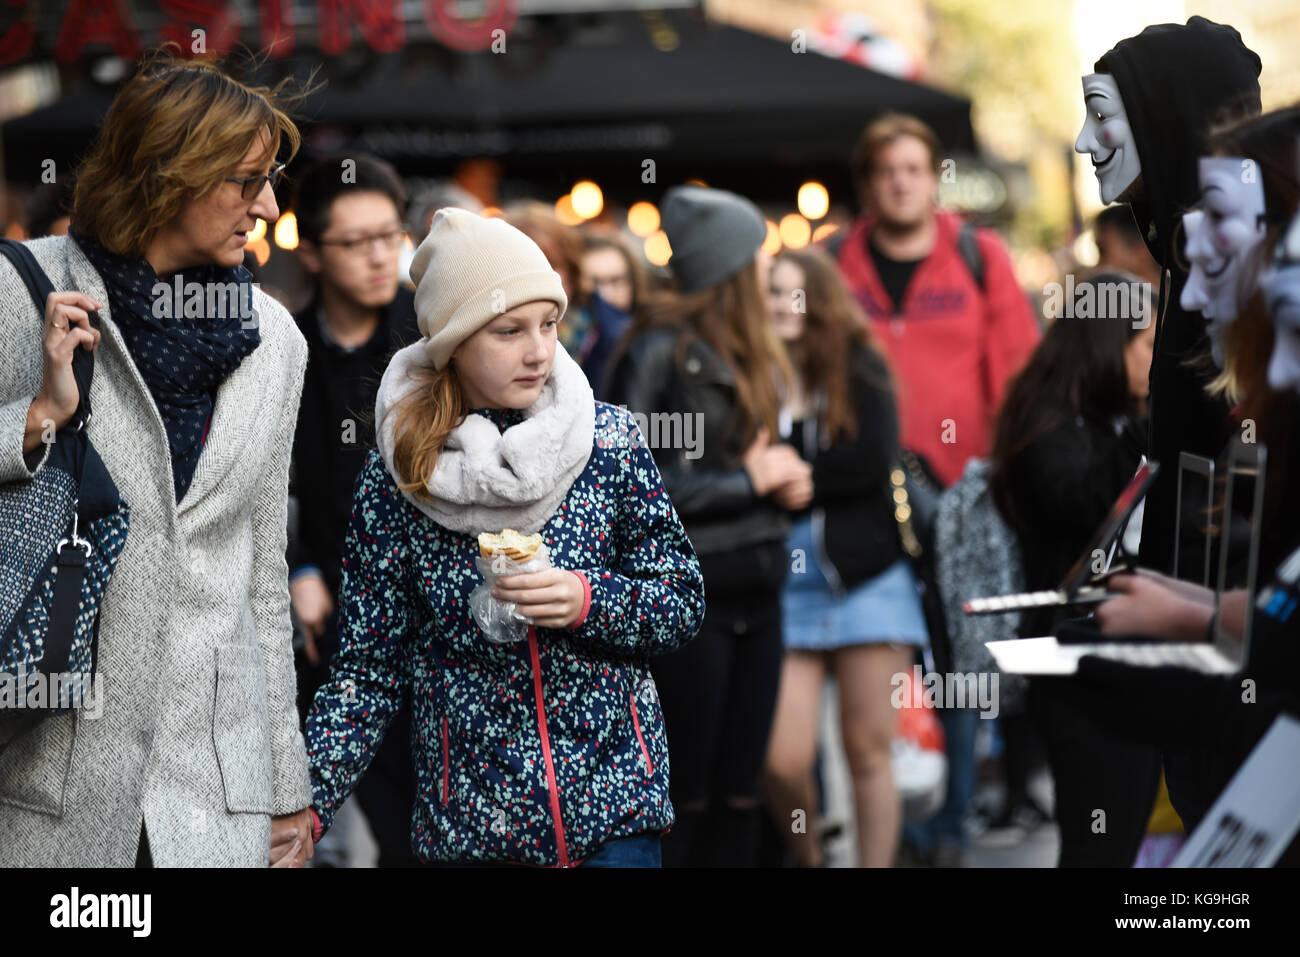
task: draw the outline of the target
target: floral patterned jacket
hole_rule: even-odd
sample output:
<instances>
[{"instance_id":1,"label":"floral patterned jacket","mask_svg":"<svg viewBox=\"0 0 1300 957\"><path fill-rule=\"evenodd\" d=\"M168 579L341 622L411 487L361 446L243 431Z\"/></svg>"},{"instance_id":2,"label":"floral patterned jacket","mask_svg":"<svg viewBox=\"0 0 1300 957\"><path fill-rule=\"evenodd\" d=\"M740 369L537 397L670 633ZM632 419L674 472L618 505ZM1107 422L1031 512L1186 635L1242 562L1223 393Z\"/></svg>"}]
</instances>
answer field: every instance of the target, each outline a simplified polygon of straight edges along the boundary
<instances>
[{"instance_id":1,"label":"floral patterned jacket","mask_svg":"<svg viewBox=\"0 0 1300 957\"><path fill-rule=\"evenodd\" d=\"M373 758L409 681L412 694L412 753L418 789L412 823L412 848L428 861L506 861L563 867L575 865L611 839L667 830L673 822L666 729L647 659L679 648L699 630L706 605L698 561L633 417L625 410L597 401L594 447L589 463L541 531L555 567L578 572L589 598L583 617L566 631L530 627L526 642L500 646L485 640L470 612L469 595L481 581L474 536L448 531L404 499L377 452L372 452L357 480L344 554L339 617L340 648L309 715L307 737L316 812L324 830ZM479 410L503 431L523 417L518 410Z\"/></svg>"}]
</instances>

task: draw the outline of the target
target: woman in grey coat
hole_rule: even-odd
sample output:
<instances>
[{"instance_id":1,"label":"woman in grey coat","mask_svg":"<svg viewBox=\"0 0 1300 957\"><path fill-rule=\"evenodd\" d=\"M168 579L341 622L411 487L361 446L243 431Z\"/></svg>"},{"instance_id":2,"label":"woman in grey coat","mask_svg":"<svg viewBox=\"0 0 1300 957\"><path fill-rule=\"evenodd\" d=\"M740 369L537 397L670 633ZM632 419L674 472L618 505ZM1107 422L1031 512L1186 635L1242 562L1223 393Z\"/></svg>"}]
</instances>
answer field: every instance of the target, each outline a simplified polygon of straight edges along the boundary
<instances>
[{"instance_id":1,"label":"woman in grey coat","mask_svg":"<svg viewBox=\"0 0 1300 957\"><path fill-rule=\"evenodd\" d=\"M48 717L18 735L0 733L0 866L265 866L274 855L281 866L300 866L310 854L310 784L296 709L285 551L288 466L306 359L306 344L285 309L253 286L242 264L248 231L279 216L273 192L282 137L296 152L300 135L272 91L244 86L210 64L157 57L144 64L117 96L77 177L71 234L28 244L56 289L40 317L11 264L0 258L0 484L28 481L44 466L54 432L70 419L78 400L70 360L78 347L96 354L88 435L131 510L127 542L100 606L95 707Z\"/></svg>"}]
</instances>

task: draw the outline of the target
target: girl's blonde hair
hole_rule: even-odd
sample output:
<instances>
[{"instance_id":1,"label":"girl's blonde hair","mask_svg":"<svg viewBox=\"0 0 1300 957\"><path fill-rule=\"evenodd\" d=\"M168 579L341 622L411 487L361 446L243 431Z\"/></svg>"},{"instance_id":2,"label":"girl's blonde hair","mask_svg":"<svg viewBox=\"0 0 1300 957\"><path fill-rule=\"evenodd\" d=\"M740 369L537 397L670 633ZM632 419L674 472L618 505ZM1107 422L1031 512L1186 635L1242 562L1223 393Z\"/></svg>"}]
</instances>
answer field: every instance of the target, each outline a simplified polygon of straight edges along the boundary
<instances>
[{"instance_id":1,"label":"girl's blonde hair","mask_svg":"<svg viewBox=\"0 0 1300 957\"><path fill-rule=\"evenodd\" d=\"M77 173L72 218L75 226L114 253L141 256L160 229L175 219L189 200L204 195L221 184L243 160L250 146L263 131L270 135L263 163L277 156L283 137L289 141L288 161L298 151L301 135L285 108L310 91L291 96L285 93L288 77L273 89L246 85L230 76L216 63L178 58L179 45L170 42L143 60L137 72L115 96L98 135Z\"/></svg>"},{"instance_id":2,"label":"girl's blonde hair","mask_svg":"<svg viewBox=\"0 0 1300 957\"><path fill-rule=\"evenodd\" d=\"M393 417L393 465L398 477L398 486L404 492L418 495L427 494L426 481L433 475L439 456L448 437L469 412L469 406L453 365L450 361L440 371L428 366L418 366L410 372L417 385L388 412Z\"/></svg>"}]
</instances>

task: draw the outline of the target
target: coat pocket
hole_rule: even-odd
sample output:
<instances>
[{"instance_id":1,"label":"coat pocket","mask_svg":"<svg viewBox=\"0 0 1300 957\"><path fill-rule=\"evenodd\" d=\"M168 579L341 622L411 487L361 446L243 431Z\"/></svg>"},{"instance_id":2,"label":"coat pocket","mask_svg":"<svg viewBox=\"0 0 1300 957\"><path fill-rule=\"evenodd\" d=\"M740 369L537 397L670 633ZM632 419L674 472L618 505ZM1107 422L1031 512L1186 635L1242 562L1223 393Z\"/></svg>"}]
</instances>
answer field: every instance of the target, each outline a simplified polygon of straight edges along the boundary
<instances>
[{"instance_id":1,"label":"coat pocket","mask_svg":"<svg viewBox=\"0 0 1300 957\"><path fill-rule=\"evenodd\" d=\"M20 733L0 749L0 804L7 804L56 817L62 816L80 715L74 712L49 717Z\"/></svg>"},{"instance_id":2,"label":"coat pocket","mask_svg":"<svg viewBox=\"0 0 1300 957\"><path fill-rule=\"evenodd\" d=\"M213 738L228 811L271 814L273 809L272 790L272 762L267 719L268 711L266 683L257 649L250 645L218 645L217 650L217 667L213 722Z\"/></svg>"},{"instance_id":3,"label":"coat pocket","mask_svg":"<svg viewBox=\"0 0 1300 957\"><path fill-rule=\"evenodd\" d=\"M654 773L654 766L645 738L637 706L637 697L636 693L629 693L629 704L636 737L642 754L646 775L652 777Z\"/></svg>"}]
</instances>

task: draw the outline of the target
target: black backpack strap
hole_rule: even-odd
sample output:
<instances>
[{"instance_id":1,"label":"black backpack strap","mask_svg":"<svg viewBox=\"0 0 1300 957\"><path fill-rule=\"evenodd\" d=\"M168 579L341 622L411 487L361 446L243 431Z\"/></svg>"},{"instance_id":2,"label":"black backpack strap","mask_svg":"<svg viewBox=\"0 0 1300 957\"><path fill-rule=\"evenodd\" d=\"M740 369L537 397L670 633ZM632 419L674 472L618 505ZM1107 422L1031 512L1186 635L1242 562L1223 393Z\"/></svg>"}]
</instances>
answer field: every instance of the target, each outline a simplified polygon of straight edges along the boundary
<instances>
[{"instance_id":1,"label":"black backpack strap","mask_svg":"<svg viewBox=\"0 0 1300 957\"><path fill-rule=\"evenodd\" d=\"M959 254L982 293L986 292L985 281L985 264L982 252L979 247L976 229L972 224L963 222L960 228L957 240Z\"/></svg>"},{"instance_id":2,"label":"black backpack strap","mask_svg":"<svg viewBox=\"0 0 1300 957\"><path fill-rule=\"evenodd\" d=\"M43 328L47 297L56 290L28 247L20 242L8 239L0 239L0 253L10 260L29 292ZM80 402L71 424L76 428L90 418L91 411L89 397L93 376L94 352L83 348L76 348L73 357L73 371L80 391ZM99 329L100 325L98 313L92 310L89 315L92 328Z\"/></svg>"},{"instance_id":3,"label":"black backpack strap","mask_svg":"<svg viewBox=\"0 0 1300 957\"><path fill-rule=\"evenodd\" d=\"M9 239L0 239L0 253L6 256L12 263L29 292L40 316L44 319L46 298L55 290L31 252L23 243Z\"/></svg>"}]
</instances>

